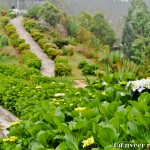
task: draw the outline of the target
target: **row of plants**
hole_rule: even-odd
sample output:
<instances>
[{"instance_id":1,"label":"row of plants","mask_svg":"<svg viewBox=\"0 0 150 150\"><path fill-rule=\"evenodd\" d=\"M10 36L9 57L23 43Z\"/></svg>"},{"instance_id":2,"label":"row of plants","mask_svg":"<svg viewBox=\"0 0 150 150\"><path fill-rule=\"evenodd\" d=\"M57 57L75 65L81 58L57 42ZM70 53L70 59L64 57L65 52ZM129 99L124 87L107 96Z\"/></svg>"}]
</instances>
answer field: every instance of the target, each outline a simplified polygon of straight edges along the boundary
<instances>
[{"instance_id":1,"label":"row of plants","mask_svg":"<svg viewBox=\"0 0 150 150\"><path fill-rule=\"evenodd\" d=\"M13 25L9 24L7 24L4 28L6 33L9 37L11 45L14 47L20 52L21 56L21 61L28 66L31 67L38 69L42 68L41 67L41 60L37 58L37 56L30 51L30 45L25 43L25 40L24 39L20 39L18 33L17 35L16 29Z\"/></svg>"},{"instance_id":2,"label":"row of plants","mask_svg":"<svg viewBox=\"0 0 150 150\"><path fill-rule=\"evenodd\" d=\"M9 135L0 141L0 146L1 150L13 149L20 150L35 150L39 149L44 150L50 149L55 150L64 150L68 149L73 150L80 150L84 149L91 150L114 150L125 149L125 147L114 147L114 143L118 144L124 142L124 144L129 143L126 147L130 147L131 144L138 144L134 147L129 148L131 149L142 149L137 145L144 142L146 150L146 146L150 141L149 118L150 90L149 79L145 79L134 81L137 77L131 73L121 75L117 73L106 75L103 78L90 81L88 86L84 89L81 88L77 89L73 87L70 81L56 78L50 78L41 76L38 70L34 70L34 68L27 68L25 73L24 68L20 68L13 66L0 65L0 76L2 80L0 80L0 104L18 116L21 120L11 124L9 129Z\"/></svg>"},{"instance_id":3,"label":"row of plants","mask_svg":"<svg viewBox=\"0 0 150 150\"><path fill-rule=\"evenodd\" d=\"M69 66L68 61L64 63L63 61L58 63L58 59L60 55L69 55L69 56L73 55L74 51L74 47L70 45L69 44L67 41L63 40L55 40L53 43L52 41L48 39L48 37L37 28L36 21L26 19L28 20L24 22L24 25L26 29L30 34L33 38L39 45L42 49L48 56L50 59L54 60L55 64L55 76L63 76L70 75L72 70L70 64ZM62 51L61 49L62 47Z\"/></svg>"},{"instance_id":4,"label":"row of plants","mask_svg":"<svg viewBox=\"0 0 150 150\"><path fill-rule=\"evenodd\" d=\"M50 57L53 61L56 57L57 56L61 54L61 52L56 45L49 40L45 35L46 34L39 32L41 31L37 29L36 26L36 22L33 20L27 20L29 21L25 21L24 24L25 28L30 34L33 38L39 45L42 48L43 52L44 52L48 55L49 59Z\"/></svg>"}]
</instances>

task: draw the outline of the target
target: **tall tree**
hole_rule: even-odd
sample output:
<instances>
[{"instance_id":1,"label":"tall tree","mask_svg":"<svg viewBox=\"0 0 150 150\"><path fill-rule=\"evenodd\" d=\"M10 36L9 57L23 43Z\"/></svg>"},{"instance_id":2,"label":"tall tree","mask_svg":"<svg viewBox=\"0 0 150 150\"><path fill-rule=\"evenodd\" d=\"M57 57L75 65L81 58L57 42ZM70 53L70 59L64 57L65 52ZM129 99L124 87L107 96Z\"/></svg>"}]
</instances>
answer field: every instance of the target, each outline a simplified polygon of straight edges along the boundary
<instances>
[{"instance_id":1,"label":"tall tree","mask_svg":"<svg viewBox=\"0 0 150 150\"><path fill-rule=\"evenodd\" d=\"M150 20L150 14L148 10L148 8L146 4L143 0L132 0L131 2L131 6L129 8L124 27L122 38L122 43L124 52L129 56L131 56L135 54L133 51L132 46L133 45L132 43L140 37L143 36L147 36L148 33L150 28L148 25L148 23Z\"/></svg>"}]
</instances>

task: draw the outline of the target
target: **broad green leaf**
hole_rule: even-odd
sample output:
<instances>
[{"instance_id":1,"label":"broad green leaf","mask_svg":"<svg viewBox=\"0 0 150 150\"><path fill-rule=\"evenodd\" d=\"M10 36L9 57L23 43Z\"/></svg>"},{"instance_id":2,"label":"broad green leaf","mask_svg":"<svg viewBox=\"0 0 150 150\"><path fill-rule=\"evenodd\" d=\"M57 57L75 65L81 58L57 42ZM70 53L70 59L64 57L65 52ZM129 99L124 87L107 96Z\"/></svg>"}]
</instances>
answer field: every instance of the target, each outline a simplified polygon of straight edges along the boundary
<instances>
[{"instance_id":1,"label":"broad green leaf","mask_svg":"<svg viewBox=\"0 0 150 150\"><path fill-rule=\"evenodd\" d=\"M60 143L56 148L55 150L66 150L66 144L64 143Z\"/></svg>"},{"instance_id":2,"label":"broad green leaf","mask_svg":"<svg viewBox=\"0 0 150 150\"><path fill-rule=\"evenodd\" d=\"M65 137L65 141L66 139L65 143L69 150L79 150L78 146L78 142L76 138L72 135L70 134L66 134Z\"/></svg>"},{"instance_id":3,"label":"broad green leaf","mask_svg":"<svg viewBox=\"0 0 150 150\"><path fill-rule=\"evenodd\" d=\"M26 128L28 131L32 136L36 136L37 133L41 130L47 130L51 128L48 126L49 125L44 122L38 121L39 122L35 122L34 125L29 125L29 123L26 127Z\"/></svg>"},{"instance_id":4,"label":"broad green leaf","mask_svg":"<svg viewBox=\"0 0 150 150\"><path fill-rule=\"evenodd\" d=\"M49 136L48 132L44 131L39 131L37 135L37 139L39 142L40 143L43 145L47 145L47 141L50 135Z\"/></svg>"},{"instance_id":5,"label":"broad green leaf","mask_svg":"<svg viewBox=\"0 0 150 150\"><path fill-rule=\"evenodd\" d=\"M129 129L129 133L139 141L144 142L145 142L149 143L150 141L150 130L146 128L142 125L140 125L134 121L131 121L127 123Z\"/></svg>"},{"instance_id":6,"label":"broad green leaf","mask_svg":"<svg viewBox=\"0 0 150 150\"><path fill-rule=\"evenodd\" d=\"M32 141L29 145L30 150L45 150L44 146L42 144Z\"/></svg>"},{"instance_id":7,"label":"broad green leaf","mask_svg":"<svg viewBox=\"0 0 150 150\"><path fill-rule=\"evenodd\" d=\"M121 116L119 117L120 116L116 117L115 117L111 119L109 123L113 125L119 134L120 126L121 125L125 123L125 118Z\"/></svg>"},{"instance_id":8,"label":"broad green leaf","mask_svg":"<svg viewBox=\"0 0 150 150\"><path fill-rule=\"evenodd\" d=\"M72 132L68 126L64 123L62 123L58 125L58 130L61 131L62 131L66 134L71 134Z\"/></svg>"},{"instance_id":9,"label":"broad green leaf","mask_svg":"<svg viewBox=\"0 0 150 150\"><path fill-rule=\"evenodd\" d=\"M115 136L115 132L110 128L103 128L99 130L98 134L99 142L103 147L107 146L114 143L112 142L114 141L116 137Z\"/></svg>"}]
</instances>

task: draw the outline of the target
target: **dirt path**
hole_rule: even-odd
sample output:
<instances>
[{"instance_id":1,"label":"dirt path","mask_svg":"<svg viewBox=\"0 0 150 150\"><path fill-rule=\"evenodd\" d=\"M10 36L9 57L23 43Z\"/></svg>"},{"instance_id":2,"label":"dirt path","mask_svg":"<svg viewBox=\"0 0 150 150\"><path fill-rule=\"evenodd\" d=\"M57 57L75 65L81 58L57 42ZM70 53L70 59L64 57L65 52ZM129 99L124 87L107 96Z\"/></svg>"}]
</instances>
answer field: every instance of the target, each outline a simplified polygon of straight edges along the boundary
<instances>
[{"instance_id":1,"label":"dirt path","mask_svg":"<svg viewBox=\"0 0 150 150\"><path fill-rule=\"evenodd\" d=\"M75 84L74 87L77 88L84 88L88 85L84 82L86 81L80 80L74 80Z\"/></svg>"},{"instance_id":2,"label":"dirt path","mask_svg":"<svg viewBox=\"0 0 150 150\"><path fill-rule=\"evenodd\" d=\"M20 38L25 39L26 43L28 43L30 45L30 49L38 58L42 60L42 64L41 71L42 75L50 77L54 77L54 62L50 59L48 57L45 53L43 53L42 49L40 47L33 39L30 35L25 29L23 26L22 21L23 23L23 18L22 16L18 16L18 17L11 20L10 23L14 25L16 27L17 33L18 33Z\"/></svg>"}]
</instances>

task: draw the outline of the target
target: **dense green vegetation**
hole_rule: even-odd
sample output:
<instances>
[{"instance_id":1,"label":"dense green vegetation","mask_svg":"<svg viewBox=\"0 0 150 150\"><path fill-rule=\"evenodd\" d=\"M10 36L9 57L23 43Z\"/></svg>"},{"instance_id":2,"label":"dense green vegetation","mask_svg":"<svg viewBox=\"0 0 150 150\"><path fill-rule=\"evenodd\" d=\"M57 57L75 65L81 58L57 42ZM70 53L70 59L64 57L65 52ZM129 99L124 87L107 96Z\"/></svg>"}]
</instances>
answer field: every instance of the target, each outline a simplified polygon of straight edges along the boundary
<instances>
[{"instance_id":1,"label":"dense green vegetation","mask_svg":"<svg viewBox=\"0 0 150 150\"><path fill-rule=\"evenodd\" d=\"M56 7L49 3L44 4L42 8L35 6L29 9L28 14L26 14L24 25L26 29L43 50L55 63L55 75L60 77L51 78L42 76L39 70L41 62L29 51L29 47L23 39L19 39L15 29L12 25L5 25L5 29L2 23L0 30L4 36L8 36L7 40L19 51L20 57L19 59L1 52L0 53L0 104L5 108L17 116L20 120L12 123L8 129L9 133L7 137L0 139L0 149L3 150L92 150L109 150L136 149L134 150L148 149L147 146L150 142L150 86L149 70L145 69L145 65L149 65L148 61L146 61L149 57L149 27L140 18L141 24L138 20L138 12L144 11L149 15L146 5L140 0L132 0L131 7L128 14L123 35L123 50L112 51L113 44L115 40L114 33L105 20L102 14L99 13L93 16L86 12L82 12L81 16L75 17L70 17L60 12ZM75 65L82 70L82 75L85 75L87 84L86 88L74 88L74 82L69 80L66 76L71 74L72 67L68 64L73 55L77 56L82 55L95 60L96 64L91 64L84 60ZM64 26L68 34L65 38L61 36L57 26L58 23ZM145 63L138 62L132 57L128 57L128 52L139 58ZM135 37L130 45L126 45L127 36ZM42 18L46 21L46 25L42 26L38 21ZM135 31L126 34L130 29L131 25ZM52 13L47 12L49 8L52 8ZM119 147L119 143L123 143L123 147ZM44 11L42 16L38 14ZM137 55L138 49L141 55ZM143 147L137 144L144 144Z\"/></svg>"},{"instance_id":2,"label":"dense green vegetation","mask_svg":"<svg viewBox=\"0 0 150 150\"><path fill-rule=\"evenodd\" d=\"M150 13L147 6L146 5L143 1L139 0L133 0L129 9L126 19L125 25L123 33L122 38L123 49L126 54L136 63L145 65L146 69L149 70L149 66L147 62L149 61L150 53L150 35L149 37L150 31Z\"/></svg>"}]
</instances>

